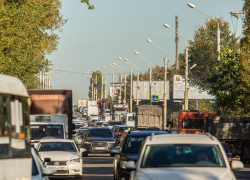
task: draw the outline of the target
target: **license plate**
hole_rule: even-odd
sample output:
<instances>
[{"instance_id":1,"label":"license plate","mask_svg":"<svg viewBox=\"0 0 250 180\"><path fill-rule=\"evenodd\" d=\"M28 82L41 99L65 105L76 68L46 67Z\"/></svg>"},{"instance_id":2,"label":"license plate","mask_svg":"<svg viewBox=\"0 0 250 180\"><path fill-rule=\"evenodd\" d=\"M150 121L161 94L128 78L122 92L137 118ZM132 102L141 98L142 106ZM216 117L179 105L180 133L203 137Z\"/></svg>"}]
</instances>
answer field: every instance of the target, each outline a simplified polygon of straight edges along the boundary
<instances>
[{"instance_id":1,"label":"license plate","mask_svg":"<svg viewBox=\"0 0 250 180\"><path fill-rule=\"evenodd\" d=\"M95 147L96 150L101 150L105 149L105 147Z\"/></svg>"},{"instance_id":2,"label":"license plate","mask_svg":"<svg viewBox=\"0 0 250 180\"><path fill-rule=\"evenodd\" d=\"M54 167L58 170L67 170L67 168L63 167Z\"/></svg>"}]
</instances>

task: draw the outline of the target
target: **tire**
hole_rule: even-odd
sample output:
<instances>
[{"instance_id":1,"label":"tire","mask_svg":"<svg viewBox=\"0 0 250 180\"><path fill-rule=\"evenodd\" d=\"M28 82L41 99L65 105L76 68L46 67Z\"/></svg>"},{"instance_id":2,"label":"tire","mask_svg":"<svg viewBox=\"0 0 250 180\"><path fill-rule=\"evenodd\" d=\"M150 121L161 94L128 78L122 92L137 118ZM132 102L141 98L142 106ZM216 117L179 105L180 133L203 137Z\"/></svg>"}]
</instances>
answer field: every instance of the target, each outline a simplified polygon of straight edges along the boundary
<instances>
[{"instance_id":1,"label":"tire","mask_svg":"<svg viewBox=\"0 0 250 180\"><path fill-rule=\"evenodd\" d=\"M88 157L88 153L86 152L82 152L82 157Z\"/></svg>"}]
</instances>

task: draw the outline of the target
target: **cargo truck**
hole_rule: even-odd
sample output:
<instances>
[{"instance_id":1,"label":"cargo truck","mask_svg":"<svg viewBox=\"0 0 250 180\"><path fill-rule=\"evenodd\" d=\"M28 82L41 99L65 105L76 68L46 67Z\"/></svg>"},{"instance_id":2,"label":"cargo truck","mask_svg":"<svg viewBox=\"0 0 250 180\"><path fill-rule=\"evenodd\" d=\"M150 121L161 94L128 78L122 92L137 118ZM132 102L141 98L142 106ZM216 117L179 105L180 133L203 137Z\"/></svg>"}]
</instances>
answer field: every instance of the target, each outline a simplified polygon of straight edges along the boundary
<instances>
[{"instance_id":1,"label":"cargo truck","mask_svg":"<svg viewBox=\"0 0 250 180\"><path fill-rule=\"evenodd\" d=\"M162 129L162 107L155 105L140 105L136 107L135 118L135 128L138 129L145 129L149 127L157 127L161 129Z\"/></svg>"},{"instance_id":2,"label":"cargo truck","mask_svg":"<svg viewBox=\"0 0 250 180\"><path fill-rule=\"evenodd\" d=\"M41 90L28 90L28 93L30 97L30 109L31 119L35 117L35 122L59 122L63 124L65 126L68 138L72 140L72 135L74 128L74 124L72 124L72 90L59 90L43 89ZM61 118L64 116L67 118L63 120L59 120L60 118L59 119L58 117L56 121L52 120L57 116L54 115L62 115Z\"/></svg>"},{"instance_id":3,"label":"cargo truck","mask_svg":"<svg viewBox=\"0 0 250 180\"><path fill-rule=\"evenodd\" d=\"M216 117L207 117L206 120L206 125L205 132L208 132L214 136L221 141L225 142L226 144L233 156L239 156L242 162L246 163L250 163L250 117L222 117L218 116Z\"/></svg>"}]
</instances>

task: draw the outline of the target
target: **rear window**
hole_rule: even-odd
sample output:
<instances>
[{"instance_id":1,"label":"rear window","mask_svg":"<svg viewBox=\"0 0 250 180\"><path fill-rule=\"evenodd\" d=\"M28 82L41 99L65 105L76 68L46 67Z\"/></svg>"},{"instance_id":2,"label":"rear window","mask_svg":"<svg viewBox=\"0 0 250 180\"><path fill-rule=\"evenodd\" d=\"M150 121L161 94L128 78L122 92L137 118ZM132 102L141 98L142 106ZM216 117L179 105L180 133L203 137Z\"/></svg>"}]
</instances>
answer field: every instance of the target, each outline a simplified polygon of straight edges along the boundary
<instances>
[{"instance_id":1,"label":"rear window","mask_svg":"<svg viewBox=\"0 0 250 180\"><path fill-rule=\"evenodd\" d=\"M114 122L110 122L107 124L112 125L122 125L122 122L120 121L116 121Z\"/></svg>"},{"instance_id":2,"label":"rear window","mask_svg":"<svg viewBox=\"0 0 250 180\"><path fill-rule=\"evenodd\" d=\"M113 136L110 129L89 129L87 137L113 137Z\"/></svg>"}]
</instances>

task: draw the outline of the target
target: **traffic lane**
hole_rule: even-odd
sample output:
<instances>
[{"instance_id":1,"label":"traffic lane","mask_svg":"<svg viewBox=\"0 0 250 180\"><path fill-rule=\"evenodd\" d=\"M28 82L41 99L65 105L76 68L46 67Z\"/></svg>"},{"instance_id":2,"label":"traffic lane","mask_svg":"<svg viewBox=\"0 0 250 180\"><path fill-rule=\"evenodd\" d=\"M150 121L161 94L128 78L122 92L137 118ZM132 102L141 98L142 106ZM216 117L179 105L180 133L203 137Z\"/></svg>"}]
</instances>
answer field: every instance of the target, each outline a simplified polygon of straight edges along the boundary
<instances>
[{"instance_id":1,"label":"traffic lane","mask_svg":"<svg viewBox=\"0 0 250 180\"><path fill-rule=\"evenodd\" d=\"M239 170L235 171L233 171L234 174L237 180L250 180L250 165L248 164L244 164L244 169Z\"/></svg>"},{"instance_id":2,"label":"traffic lane","mask_svg":"<svg viewBox=\"0 0 250 180\"><path fill-rule=\"evenodd\" d=\"M83 157L83 174L81 179L86 180L96 180L100 179L105 180L113 180L113 163L114 157L110 157L110 155L108 154L89 154L89 157ZM63 180L78 180L80 179L67 178L63 178ZM51 178L49 179L55 180L57 179L58 180L58 178Z\"/></svg>"}]
</instances>

